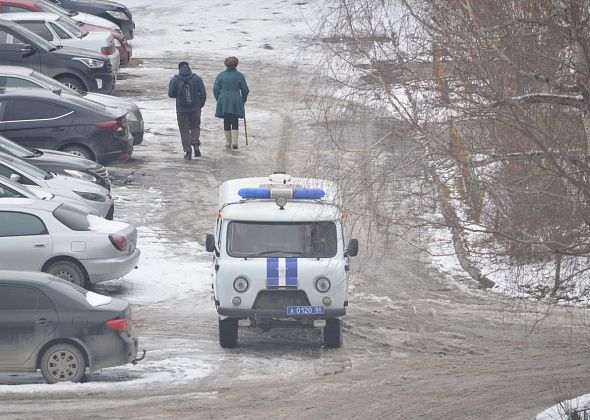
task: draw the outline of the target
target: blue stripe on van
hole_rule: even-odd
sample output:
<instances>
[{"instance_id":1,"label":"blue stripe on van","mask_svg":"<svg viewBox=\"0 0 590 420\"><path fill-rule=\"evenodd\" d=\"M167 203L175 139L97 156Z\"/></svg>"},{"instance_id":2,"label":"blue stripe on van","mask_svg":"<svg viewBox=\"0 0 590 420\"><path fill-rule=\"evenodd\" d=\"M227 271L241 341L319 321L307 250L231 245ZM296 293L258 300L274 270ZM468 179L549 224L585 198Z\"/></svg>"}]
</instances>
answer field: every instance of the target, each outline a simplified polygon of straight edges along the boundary
<instances>
[{"instance_id":1,"label":"blue stripe on van","mask_svg":"<svg viewBox=\"0 0 590 420\"><path fill-rule=\"evenodd\" d=\"M286 258L286 287L291 287L298 288L298 281L297 262L297 258Z\"/></svg>"},{"instance_id":2,"label":"blue stripe on van","mask_svg":"<svg viewBox=\"0 0 590 420\"><path fill-rule=\"evenodd\" d=\"M279 284L278 262L278 258L267 258L267 265L266 288L278 288Z\"/></svg>"}]
</instances>

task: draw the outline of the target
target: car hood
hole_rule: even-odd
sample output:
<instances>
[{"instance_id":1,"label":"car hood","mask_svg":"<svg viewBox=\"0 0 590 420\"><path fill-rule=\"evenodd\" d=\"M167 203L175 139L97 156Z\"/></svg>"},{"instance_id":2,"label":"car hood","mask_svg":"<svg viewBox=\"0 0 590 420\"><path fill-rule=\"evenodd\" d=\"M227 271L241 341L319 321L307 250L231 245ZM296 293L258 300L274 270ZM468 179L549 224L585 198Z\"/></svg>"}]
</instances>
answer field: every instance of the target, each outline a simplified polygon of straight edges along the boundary
<instances>
[{"instance_id":1,"label":"car hood","mask_svg":"<svg viewBox=\"0 0 590 420\"><path fill-rule=\"evenodd\" d=\"M101 186L90 182L69 177L57 174L52 178L45 181L51 193L62 196L75 198L78 196L72 191L79 191L100 194L104 196L109 196L109 191Z\"/></svg>"},{"instance_id":2,"label":"car hood","mask_svg":"<svg viewBox=\"0 0 590 420\"><path fill-rule=\"evenodd\" d=\"M87 24L101 27L106 28L113 30L119 30L119 26L113 22L101 17L82 12L78 12L77 15L71 17L76 21L85 24Z\"/></svg>"},{"instance_id":3,"label":"car hood","mask_svg":"<svg viewBox=\"0 0 590 420\"><path fill-rule=\"evenodd\" d=\"M127 7L119 3L107 0L99 0L87 1L75 0L73 2L81 6L90 7L100 7L104 10L112 10L127 11L128 9Z\"/></svg>"},{"instance_id":4,"label":"car hood","mask_svg":"<svg viewBox=\"0 0 590 420\"><path fill-rule=\"evenodd\" d=\"M135 104L128 100L108 95L89 92L83 96L88 99L110 107L117 107L135 113L139 113L139 107Z\"/></svg>"},{"instance_id":5,"label":"car hood","mask_svg":"<svg viewBox=\"0 0 590 420\"><path fill-rule=\"evenodd\" d=\"M93 161L75 156L71 154L63 152L45 149L35 149L43 153L39 156L36 156L32 159L62 166L66 169L82 170L95 169L99 167L100 165Z\"/></svg>"},{"instance_id":6,"label":"car hood","mask_svg":"<svg viewBox=\"0 0 590 420\"><path fill-rule=\"evenodd\" d=\"M109 62L108 58L101 54L97 52L79 48L67 47L62 47L64 48L59 48L53 51L53 53L63 57L63 59L68 60L74 57L79 57L96 59L102 61Z\"/></svg>"}]
</instances>

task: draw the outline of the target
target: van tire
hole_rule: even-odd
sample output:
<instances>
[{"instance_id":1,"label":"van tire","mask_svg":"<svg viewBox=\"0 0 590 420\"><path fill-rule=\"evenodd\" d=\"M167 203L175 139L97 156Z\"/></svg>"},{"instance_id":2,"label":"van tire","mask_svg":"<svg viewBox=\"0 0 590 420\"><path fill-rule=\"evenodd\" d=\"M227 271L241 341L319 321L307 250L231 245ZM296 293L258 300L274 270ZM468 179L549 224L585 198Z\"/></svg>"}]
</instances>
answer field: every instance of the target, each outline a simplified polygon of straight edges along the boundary
<instances>
[{"instance_id":1,"label":"van tire","mask_svg":"<svg viewBox=\"0 0 590 420\"><path fill-rule=\"evenodd\" d=\"M224 319L219 319L219 343L222 348L236 348L238 343L238 320L235 318L228 318Z\"/></svg>"},{"instance_id":2,"label":"van tire","mask_svg":"<svg viewBox=\"0 0 590 420\"><path fill-rule=\"evenodd\" d=\"M324 346L327 348L337 348L341 347L342 343L342 335L341 320L337 318L330 318L326 320L326 325L324 328Z\"/></svg>"}]
</instances>

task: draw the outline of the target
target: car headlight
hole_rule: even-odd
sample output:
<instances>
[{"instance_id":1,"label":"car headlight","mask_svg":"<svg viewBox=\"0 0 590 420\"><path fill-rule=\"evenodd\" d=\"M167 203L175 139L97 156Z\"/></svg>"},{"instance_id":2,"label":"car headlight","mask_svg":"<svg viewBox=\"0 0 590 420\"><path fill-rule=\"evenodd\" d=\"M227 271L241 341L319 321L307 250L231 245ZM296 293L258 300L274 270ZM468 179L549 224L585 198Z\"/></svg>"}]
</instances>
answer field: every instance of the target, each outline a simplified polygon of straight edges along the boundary
<instances>
[{"instance_id":1,"label":"car headlight","mask_svg":"<svg viewBox=\"0 0 590 420\"><path fill-rule=\"evenodd\" d=\"M127 120L130 121L136 122L139 121L139 120L136 114L132 112L128 112L126 115Z\"/></svg>"},{"instance_id":2,"label":"car headlight","mask_svg":"<svg viewBox=\"0 0 590 420\"><path fill-rule=\"evenodd\" d=\"M110 15L116 19L125 20L129 20L127 16L124 12L112 10L107 10L106 12Z\"/></svg>"},{"instance_id":3,"label":"car headlight","mask_svg":"<svg viewBox=\"0 0 590 420\"><path fill-rule=\"evenodd\" d=\"M106 202L106 197L100 194L87 192L78 191L74 191L76 194L85 199L91 201L102 202Z\"/></svg>"},{"instance_id":4,"label":"car headlight","mask_svg":"<svg viewBox=\"0 0 590 420\"><path fill-rule=\"evenodd\" d=\"M246 291L247 290L249 285L248 280L244 277L240 277L235 278L233 285L235 290L241 293Z\"/></svg>"},{"instance_id":5,"label":"car headlight","mask_svg":"<svg viewBox=\"0 0 590 420\"><path fill-rule=\"evenodd\" d=\"M330 280L324 277L319 277L315 282L315 286L318 291L322 293L324 293L330 290L331 285Z\"/></svg>"},{"instance_id":6,"label":"car headlight","mask_svg":"<svg viewBox=\"0 0 590 420\"><path fill-rule=\"evenodd\" d=\"M64 169L64 171L67 175L72 177L75 178L95 183L97 181L96 177L93 176L89 174L76 170L68 169Z\"/></svg>"},{"instance_id":7,"label":"car headlight","mask_svg":"<svg viewBox=\"0 0 590 420\"><path fill-rule=\"evenodd\" d=\"M104 66L105 62L101 60L97 59L88 58L82 57L74 57L76 58L72 58L72 60L80 61L81 62L89 68L96 69L101 68Z\"/></svg>"}]
</instances>

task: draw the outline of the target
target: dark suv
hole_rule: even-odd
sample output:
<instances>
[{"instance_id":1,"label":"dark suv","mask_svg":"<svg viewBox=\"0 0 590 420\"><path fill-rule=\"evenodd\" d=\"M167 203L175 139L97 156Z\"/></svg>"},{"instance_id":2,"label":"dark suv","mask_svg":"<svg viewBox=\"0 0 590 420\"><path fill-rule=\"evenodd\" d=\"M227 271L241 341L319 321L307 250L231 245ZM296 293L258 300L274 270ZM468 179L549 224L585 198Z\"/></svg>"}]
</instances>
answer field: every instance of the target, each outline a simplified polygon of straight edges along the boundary
<instances>
[{"instance_id":1,"label":"dark suv","mask_svg":"<svg viewBox=\"0 0 590 420\"><path fill-rule=\"evenodd\" d=\"M133 152L133 138L129 132L125 111L118 108L108 108L101 104L71 95L61 95L59 91L52 91L40 89L8 89L0 89L0 133L16 143L28 148L43 148L63 151L101 163L113 160L127 160Z\"/></svg>"},{"instance_id":2,"label":"dark suv","mask_svg":"<svg viewBox=\"0 0 590 420\"><path fill-rule=\"evenodd\" d=\"M54 46L44 39L18 24L0 19L0 64L24 66L41 72L67 85L81 87L83 91L110 93L114 89L115 78L109 58L101 54L85 50L65 47L61 48Z\"/></svg>"}]
</instances>

